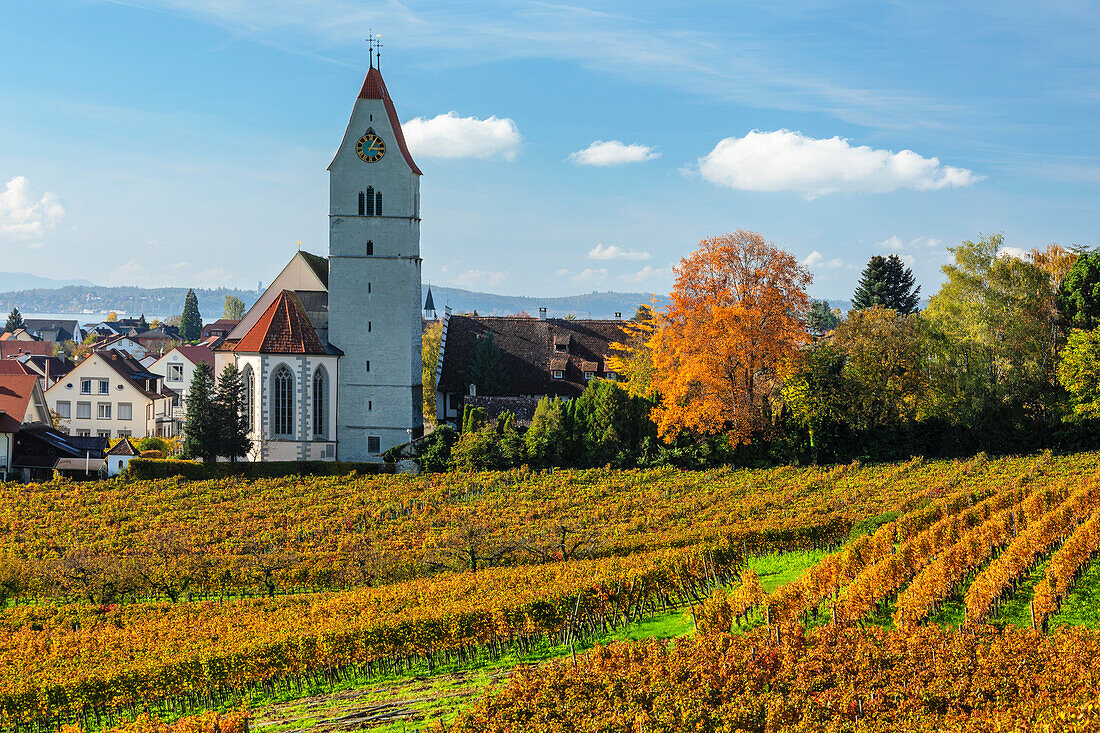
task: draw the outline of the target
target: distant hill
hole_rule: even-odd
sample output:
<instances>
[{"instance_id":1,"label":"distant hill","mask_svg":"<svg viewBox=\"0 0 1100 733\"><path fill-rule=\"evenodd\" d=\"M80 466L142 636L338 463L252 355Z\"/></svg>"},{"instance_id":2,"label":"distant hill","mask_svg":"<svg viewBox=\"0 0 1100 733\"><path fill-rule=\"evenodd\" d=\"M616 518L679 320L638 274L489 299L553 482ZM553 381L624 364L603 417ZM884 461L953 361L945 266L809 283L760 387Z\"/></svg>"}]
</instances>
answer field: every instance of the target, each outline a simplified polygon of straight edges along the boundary
<instances>
[{"instance_id":1,"label":"distant hill","mask_svg":"<svg viewBox=\"0 0 1100 733\"><path fill-rule=\"evenodd\" d=\"M78 314L89 311L88 320L95 320L95 314L117 311L136 316L143 313L149 316L164 317L181 314L187 288L144 288L129 286L112 287L88 285L84 286L38 287L0 293L0 316L16 307L25 313ZM594 293L564 297L541 298L490 294L432 285L433 297L440 314L448 304L457 314L475 311L482 315L509 315L524 312L537 317L539 307L547 307L549 317L563 317L571 313L579 318L613 318L616 311L629 318L640 303L650 303L653 295L645 293ZM242 298L248 308L259 298L256 291L219 288L215 289L196 289L200 311L207 322L221 316L226 295ZM667 303L667 297L662 297L659 304Z\"/></svg>"},{"instance_id":2,"label":"distant hill","mask_svg":"<svg viewBox=\"0 0 1100 733\"><path fill-rule=\"evenodd\" d=\"M466 313L475 311L480 315L509 315L523 312L538 317L540 307L546 307L548 317L562 317L571 314L579 318L593 319L612 318L616 312L621 313L623 318L631 318L639 304L650 304L655 296L649 293L594 292L575 296L555 297L505 296L432 285L433 300L440 313L449 305L455 313ZM657 296L659 307L669 302L667 296Z\"/></svg>"},{"instance_id":3,"label":"distant hill","mask_svg":"<svg viewBox=\"0 0 1100 733\"><path fill-rule=\"evenodd\" d=\"M135 316L143 313L150 317L168 317L182 313L187 288L143 288L131 286L109 286L71 285L38 286L0 293L0 317L16 306L24 313L78 314L88 311L87 321L95 320L96 314L116 311ZM655 298L658 307L668 304L668 296L641 292L597 292L561 297L507 296L432 285L433 299L440 314L447 305L456 313L476 312L481 315L510 315L524 312L537 318L540 307L546 307L549 317L564 317L571 314L579 318L610 319L619 311L624 319L632 317L639 304L651 304ZM226 295L238 297L249 307L258 299L258 293L253 290L218 289L196 289L201 314L206 322L221 317ZM830 306L846 311L850 308L850 301L829 299ZM0 283L15 277L35 278L35 276L0 272ZM37 278L45 281L59 283L48 278ZM424 285L422 299L428 288Z\"/></svg>"},{"instance_id":4,"label":"distant hill","mask_svg":"<svg viewBox=\"0 0 1100 733\"><path fill-rule=\"evenodd\" d=\"M91 282L83 279L61 280L25 273L18 273L0 272L0 291L13 291L33 289L61 288L67 286L94 286Z\"/></svg>"}]
</instances>

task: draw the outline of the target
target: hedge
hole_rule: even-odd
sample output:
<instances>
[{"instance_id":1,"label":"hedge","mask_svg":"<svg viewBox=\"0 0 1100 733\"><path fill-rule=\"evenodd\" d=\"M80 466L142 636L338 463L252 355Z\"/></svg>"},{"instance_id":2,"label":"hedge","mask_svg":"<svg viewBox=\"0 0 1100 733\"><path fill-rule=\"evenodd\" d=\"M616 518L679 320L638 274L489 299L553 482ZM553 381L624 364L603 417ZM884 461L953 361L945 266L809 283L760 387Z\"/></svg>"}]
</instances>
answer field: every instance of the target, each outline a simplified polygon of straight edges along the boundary
<instances>
[{"instance_id":1,"label":"hedge","mask_svg":"<svg viewBox=\"0 0 1100 733\"><path fill-rule=\"evenodd\" d=\"M388 463L341 462L311 461L243 462L227 462L205 463L196 461L142 458L133 458L128 464L128 477L135 479L156 479L177 476L188 479L199 480L239 476L247 478L275 478L294 475L339 476L355 472L362 474L395 473L395 465Z\"/></svg>"}]
</instances>

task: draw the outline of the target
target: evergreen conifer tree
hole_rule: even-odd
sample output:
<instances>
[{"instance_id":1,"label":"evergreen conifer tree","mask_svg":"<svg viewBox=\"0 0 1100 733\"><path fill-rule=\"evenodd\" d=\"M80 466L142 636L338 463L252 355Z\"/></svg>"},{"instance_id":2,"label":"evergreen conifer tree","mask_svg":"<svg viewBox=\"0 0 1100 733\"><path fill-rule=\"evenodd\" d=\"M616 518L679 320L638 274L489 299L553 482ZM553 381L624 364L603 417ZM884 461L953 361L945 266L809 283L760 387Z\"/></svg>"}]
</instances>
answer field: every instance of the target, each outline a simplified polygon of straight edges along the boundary
<instances>
[{"instance_id":1,"label":"evergreen conifer tree","mask_svg":"<svg viewBox=\"0 0 1100 733\"><path fill-rule=\"evenodd\" d=\"M559 399L546 396L539 401L533 414L530 426L524 436L528 459L531 465L544 468L561 465L561 458L566 439L565 422L565 407Z\"/></svg>"},{"instance_id":2,"label":"evergreen conifer tree","mask_svg":"<svg viewBox=\"0 0 1100 733\"><path fill-rule=\"evenodd\" d=\"M470 385L475 385L477 395L494 396L506 394L508 386L507 379L503 369L500 349L496 345L491 331L486 337L478 337L466 367L465 379L468 391Z\"/></svg>"},{"instance_id":3,"label":"evergreen conifer tree","mask_svg":"<svg viewBox=\"0 0 1100 733\"><path fill-rule=\"evenodd\" d=\"M915 279L912 272L896 254L892 254L887 257L877 255L873 256L864 270L852 300L853 309L860 310L877 305L907 315L916 312L919 301L920 286L915 286Z\"/></svg>"},{"instance_id":4,"label":"evergreen conifer tree","mask_svg":"<svg viewBox=\"0 0 1100 733\"><path fill-rule=\"evenodd\" d=\"M196 368L190 385L186 402L186 415L184 429L184 451L192 456L201 458L205 461L215 461L218 454L221 430L219 426L220 416L216 400L214 376L211 367L201 361Z\"/></svg>"},{"instance_id":5,"label":"evergreen conifer tree","mask_svg":"<svg viewBox=\"0 0 1100 733\"><path fill-rule=\"evenodd\" d=\"M202 326L202 322L201 315L199 311L198 301L193 289L189 289L186 297L180 325L180 335L184 342L193 342L197 341L201 338Z\"/></svg>"},{"instance_id":6,"label":"evergreen conifer tree","mask_svg":"<svg viewBox=\"0 0 1100 733\"><path fill-rule=\"evenodd\" d=\"M18 308L13 307L7 319L4 329L5 332L14 333L15 331L25 327L25 322Z\"/></svg>"},{"instance_id":7,"label":"evergreen conifer tree","mask_svg":"<svg viewBox=\"0 0 1100 733\"><path fill-rule=\"evenodd\" d=\"M140 317L137 326L138 333L142 333L146 331L150 330L150 327L143 313L142 313Z\"/></svg>"},{"instance_id":8,"label":"evergreen conifer tree","mask_svg":"<svg viewBox=\"0 0 1100 733\"><path fill-rule=\"evenodd\" d=\"M248 436L248 418L244 410L244 386L241 374L235 364L230 363L226 365L217 384L215 401L220 431L217 454L226 457L233 461L246 455L251 446L251 442Z\"/></svg>"},{"instance_id":9,"label":"evergreen conifer tree","mask_svg":"<svg viewBox=\"0 0 1100 733\"><path fill-rule=\"evenodd\" d=\"M827 301L823 300L815 300L811 302L811 308L807 316L807 328L810 334L816 337L820 337L835 329L839 324L840 319L831 309Z\"/></svg>"}]
</instances>

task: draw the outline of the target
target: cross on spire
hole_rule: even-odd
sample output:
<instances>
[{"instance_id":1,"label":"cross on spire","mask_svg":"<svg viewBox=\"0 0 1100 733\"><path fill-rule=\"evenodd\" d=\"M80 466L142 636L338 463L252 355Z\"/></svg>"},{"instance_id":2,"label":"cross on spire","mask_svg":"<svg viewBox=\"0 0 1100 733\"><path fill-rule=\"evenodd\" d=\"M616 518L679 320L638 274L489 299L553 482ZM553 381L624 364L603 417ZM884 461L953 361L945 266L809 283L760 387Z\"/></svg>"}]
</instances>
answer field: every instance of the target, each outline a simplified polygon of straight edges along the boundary
<instances>
[{"instance_id":1,"label":"cross on spire","mask_svg":"<svg viewBox=\"0 0 1100 733\"><path fill-rule=\"evenodd\" d=\"M373 30L371 28L366 39L370 52L370 66L373 68L375 64L375 56L377 53L378 64L380 70L380 58L382 45L381 38L381 34L373 34Z\"/></svg>"}]
</instances>

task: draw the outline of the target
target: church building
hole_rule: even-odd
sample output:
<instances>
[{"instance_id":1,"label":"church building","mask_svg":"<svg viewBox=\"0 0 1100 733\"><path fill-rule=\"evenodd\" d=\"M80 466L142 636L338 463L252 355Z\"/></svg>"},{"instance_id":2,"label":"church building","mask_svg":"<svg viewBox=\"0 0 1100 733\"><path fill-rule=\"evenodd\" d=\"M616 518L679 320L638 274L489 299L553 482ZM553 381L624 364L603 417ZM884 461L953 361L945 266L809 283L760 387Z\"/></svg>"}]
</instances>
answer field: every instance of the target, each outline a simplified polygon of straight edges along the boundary
<instances>
[{"instance_id":1,"label":"church building","mask_svg":"<svg viewBox=\"0 0 1100 733\"><path fill-rule=\"evenodd\" d=\"M299 251L215 351L215 375L234 362L243 374L252 448L249 460L309 460L380 461L382 452L422 435L421 333L420 172L406 145L394 104L373 58L343 137L330 168L329 258Z\"/></svg>"}]
</instances>

